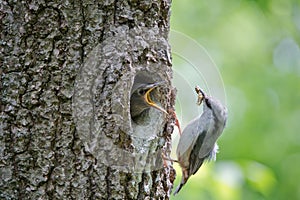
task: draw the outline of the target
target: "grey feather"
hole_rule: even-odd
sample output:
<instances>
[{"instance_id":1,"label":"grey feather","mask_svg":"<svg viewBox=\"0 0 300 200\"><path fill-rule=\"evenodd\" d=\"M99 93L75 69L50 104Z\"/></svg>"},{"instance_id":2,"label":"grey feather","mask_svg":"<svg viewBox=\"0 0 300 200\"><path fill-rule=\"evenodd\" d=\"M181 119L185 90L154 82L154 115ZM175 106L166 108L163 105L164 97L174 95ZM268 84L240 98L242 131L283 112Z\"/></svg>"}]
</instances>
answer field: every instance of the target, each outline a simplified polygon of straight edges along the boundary
<instances>
[{"instance_id":1,"label":"grey feather","mask_svg":"<svg viewBox=\"0 0 300 200\"><path fill-rule=\"evenodd\" d=\"M186 183L190 176L196 173L202 165L205 160L214 160L216 156L218 149L216 142L218 138L222 133L226 123L227 117L227 109L220 103L216 100L210 97L205 97L203 105L203 112L201 116L196 118L189 123L183 131L178 144L176 153L177 155L178 161L182 169L182 180L180 184L174 193L174 195L178 193L184 184Z\"/></svg>"}]
</instances>

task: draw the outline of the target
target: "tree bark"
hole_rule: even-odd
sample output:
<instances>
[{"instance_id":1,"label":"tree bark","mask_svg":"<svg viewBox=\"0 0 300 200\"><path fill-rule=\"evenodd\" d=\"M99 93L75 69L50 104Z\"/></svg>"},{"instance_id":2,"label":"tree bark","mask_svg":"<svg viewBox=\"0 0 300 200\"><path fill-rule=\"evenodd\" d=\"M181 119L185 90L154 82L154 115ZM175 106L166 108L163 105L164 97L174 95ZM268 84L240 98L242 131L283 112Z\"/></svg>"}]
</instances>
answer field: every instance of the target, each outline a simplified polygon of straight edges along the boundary
<instances>
[{"instance_id":1,"label":"tree bark","mask_svg":"<svg viewBox=\"0 0 300 200\"><path fill-rule=\"evenodd\" d=\"M53 1L38 0L30 1L7 1L0 1L1 54L0 59L1 94L0 151L0 198L7 199L168 199L175 175L174 169L170 166L163 166L161 152L169 154L171 146L171 135L174 123L173 112L175 93L171 85L172 73L168 40L170 8L171 0L161 0L93 1L89 0ZM151 108L139 122L134 122L130 115L130 100L131 90L137 78L150 82L164 81L163 85L155 90L152 97L171 113L168 115Z\"/></svg>"}]
</instances>

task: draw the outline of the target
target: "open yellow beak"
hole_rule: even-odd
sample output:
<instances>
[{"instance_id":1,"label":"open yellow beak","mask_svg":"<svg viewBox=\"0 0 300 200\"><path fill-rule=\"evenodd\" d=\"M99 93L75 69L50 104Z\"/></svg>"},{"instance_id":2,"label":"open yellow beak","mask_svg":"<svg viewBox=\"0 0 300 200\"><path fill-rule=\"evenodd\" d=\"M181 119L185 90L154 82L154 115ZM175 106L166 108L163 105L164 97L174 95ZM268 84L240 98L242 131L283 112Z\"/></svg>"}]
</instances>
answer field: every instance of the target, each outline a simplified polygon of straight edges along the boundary
<instances>
[{"instance_id":1,"label":"open yellow beak","mask_svg":"<svg viewBox=\"0 0 300 200\"><path fill-rule=\"evenodd\" d=\"M153 102L150 95L151 91L157 87L153 87L151 88L145 93L144 98L146 102L148 105L153 107L167 114L168 114L166 110L162 108Z\"/></svg>"}]
</instances>

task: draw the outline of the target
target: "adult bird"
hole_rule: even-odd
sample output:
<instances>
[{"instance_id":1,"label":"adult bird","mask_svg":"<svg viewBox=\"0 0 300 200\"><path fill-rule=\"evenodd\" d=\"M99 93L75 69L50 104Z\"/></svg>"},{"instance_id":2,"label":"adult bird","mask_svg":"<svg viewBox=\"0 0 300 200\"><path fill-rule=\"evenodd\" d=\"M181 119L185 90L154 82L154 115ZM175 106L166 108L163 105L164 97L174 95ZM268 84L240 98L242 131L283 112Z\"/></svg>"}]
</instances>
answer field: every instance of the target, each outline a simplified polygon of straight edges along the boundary
<instances>
[{"instance_id":1,"label":"adult bird","mask_svg":"<svg viewBox=\"0 0 300 200\"><path fill-rule=\"evenodd\" d=\"M202 90L197 86L195 89L198 95L198 99L197 104L200 105L203 101L203 113L198 117L194 119L187 125L183 131L178 144L176 153L177 153L178 162L182 170L182 179L180 185L175 189L174 196L181 190L182 186L186 183L190 176L196 173L199 169L205 160L215 160L218 147L216 141L223 131L227 118L227 110L220 102L215 99L211 97L206 96Z\"/></svg>"}]
</instances>

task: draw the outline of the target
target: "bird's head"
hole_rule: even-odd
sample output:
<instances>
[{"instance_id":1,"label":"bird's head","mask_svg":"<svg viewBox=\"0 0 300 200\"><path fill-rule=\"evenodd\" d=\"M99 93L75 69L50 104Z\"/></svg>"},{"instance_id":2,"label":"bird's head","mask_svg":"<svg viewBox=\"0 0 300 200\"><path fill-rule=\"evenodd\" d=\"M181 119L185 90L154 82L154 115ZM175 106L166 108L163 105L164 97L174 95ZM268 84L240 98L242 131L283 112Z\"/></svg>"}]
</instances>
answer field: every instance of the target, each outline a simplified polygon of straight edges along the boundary
<instances>
[{"instance_id":1,"label":"bird's head","mask_svg":"<svg viewBox=\"0 0 300 200\"><path fill-rule=\"evenodd\" d=\"M197 104L200 105L203 101L204 103L204 110L208 109L211 110L218 119L225 120L226 122L227 114L227 108L224 106L217 100L211 97L206 95L200 88L201 87L197 86L195 88L197 95L198 93L198 97Z\"/></svg>"},{"instance_id":2,"label":"bird's head","mask_svg":"<svg viewBox=\"0 0 300 200\"><path fill-rule=\"evenodd\" d=\"M167 111L159 106L153 100L151 95L153 91L154 90L164 82L158 82L156 83L148 83L150 84L144 83L136 83L135 87L133 89L131 96L130 106L130 110L132 118L134 118L138 116L145 110L152 107L161 111L167 114Z\"/></svg>"}]
</instances>

